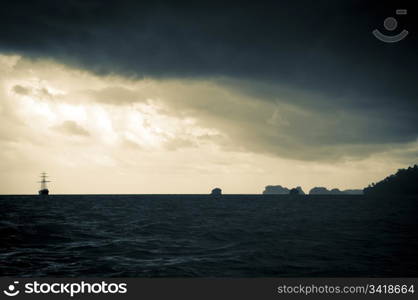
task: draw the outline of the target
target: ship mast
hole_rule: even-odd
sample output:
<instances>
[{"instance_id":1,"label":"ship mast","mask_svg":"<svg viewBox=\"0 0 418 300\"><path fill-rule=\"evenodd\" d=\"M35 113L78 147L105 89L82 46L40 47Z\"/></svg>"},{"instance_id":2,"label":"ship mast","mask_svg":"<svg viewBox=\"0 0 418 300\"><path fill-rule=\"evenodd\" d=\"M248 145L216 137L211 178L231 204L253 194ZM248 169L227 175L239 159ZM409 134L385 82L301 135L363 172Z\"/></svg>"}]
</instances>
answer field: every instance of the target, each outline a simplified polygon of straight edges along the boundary
<instances>
[{"instance_id":1,"label":"ship mast","mask_svg":"<svg viewBox=\"0 0 418 300\"><path fill-rule=\"evenodd\" d=\"M48 176L47 177L46 172L42 172L41 174L41 178L42 180L38 182L41 183L41 190L47 189L47 185L45 185L49 182L51 182L46 180L46 179Z\"/></svg>"}]
</instances>

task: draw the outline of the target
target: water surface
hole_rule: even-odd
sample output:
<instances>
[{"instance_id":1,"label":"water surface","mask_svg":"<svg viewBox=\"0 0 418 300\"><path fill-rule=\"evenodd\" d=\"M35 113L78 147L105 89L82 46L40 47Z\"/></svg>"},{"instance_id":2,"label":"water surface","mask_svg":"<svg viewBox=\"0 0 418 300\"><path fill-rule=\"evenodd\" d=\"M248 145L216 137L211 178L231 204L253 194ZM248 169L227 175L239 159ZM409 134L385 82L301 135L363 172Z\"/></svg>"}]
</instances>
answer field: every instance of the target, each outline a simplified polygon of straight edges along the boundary
<instances>
[{"instance_id":1,"label":"water surface","mask_svg":"<svg viewBox=\"0 0 418 300\"><path fill-rule=\"evenodd\" d=\"M0 196L0 276L48 276L165 277L274 277L294 276L301 277L368 276L397 277L411 276L418 277L418 199L397 197L379 198L368 198L361 196L293 197L281 196L229 195L217 200L201 195L53 195L46 198L35 196Z\"/></svg>"}]
</instances>

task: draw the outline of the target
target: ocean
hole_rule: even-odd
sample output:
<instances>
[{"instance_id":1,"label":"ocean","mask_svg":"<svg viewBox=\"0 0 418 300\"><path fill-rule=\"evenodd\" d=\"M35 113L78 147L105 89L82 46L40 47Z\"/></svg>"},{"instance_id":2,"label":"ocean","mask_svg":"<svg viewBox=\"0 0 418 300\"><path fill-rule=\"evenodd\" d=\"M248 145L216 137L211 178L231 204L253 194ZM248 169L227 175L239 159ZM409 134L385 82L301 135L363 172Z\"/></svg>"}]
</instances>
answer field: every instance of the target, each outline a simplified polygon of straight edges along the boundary
<instances>
[{"instance_id":1,"label":"ocean","mask_svg":"<svg viewBox=\"0 0 418 300\"><path fill-rule=\"evenodd\" d=\"M4 196L0 197L0 276L40 277L44 276L67 277L310 277L418 277L418 199L414 197L312 196L225 195L217 199L204 195L96 195Z\"/></svg>"}]
</instances>

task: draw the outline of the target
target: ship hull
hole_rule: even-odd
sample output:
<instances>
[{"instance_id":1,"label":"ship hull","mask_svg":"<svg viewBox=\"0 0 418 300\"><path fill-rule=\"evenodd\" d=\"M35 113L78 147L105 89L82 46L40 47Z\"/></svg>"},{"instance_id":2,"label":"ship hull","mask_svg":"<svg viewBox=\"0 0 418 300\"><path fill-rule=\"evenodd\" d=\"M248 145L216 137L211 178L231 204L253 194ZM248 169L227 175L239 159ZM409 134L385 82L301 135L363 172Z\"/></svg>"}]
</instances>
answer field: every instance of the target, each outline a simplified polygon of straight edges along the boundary
<instances>
[{"instance_id":1,"label":"ship hull","mask_svg":"<svg viewBox=\"0 0 418 300\"><path fill-rule=\"evenodd\" d=\"M49 194L49 190L47 189L42 189L38 191L39 195L48 195Z\"/></svg>"}]
</instances>

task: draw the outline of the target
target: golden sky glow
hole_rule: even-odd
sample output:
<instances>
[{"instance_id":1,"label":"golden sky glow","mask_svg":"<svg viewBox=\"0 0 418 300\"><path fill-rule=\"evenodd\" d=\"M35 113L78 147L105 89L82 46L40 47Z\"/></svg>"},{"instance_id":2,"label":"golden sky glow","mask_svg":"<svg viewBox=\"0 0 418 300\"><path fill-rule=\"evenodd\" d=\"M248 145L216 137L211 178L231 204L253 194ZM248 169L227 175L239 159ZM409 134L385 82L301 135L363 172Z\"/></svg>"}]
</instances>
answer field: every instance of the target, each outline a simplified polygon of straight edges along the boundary
<instances>
[{"instance_id":1,"label":"golden sky glow","mask_svg":"<svg viewBox=\"0 0 418 300\"><path fill-rule=\"evenodd\" d=\"M261 193L265 185L278 184L289 187L301 185L305 192L315 186L344 189L353 188L362 188L371 182L381 179L398 168L405 167L410 162L398 157L398 152L407 153L417 151L417 143L408 145L403 149L393 147L365 157L350 157L329 161L319 159L303 160L289 157L286 153L275 155L268 151L257 151L258 133L254 131L254 143L247 137L253 125L249 116L254 113L266 116L264 126L270 130L289 130L294 124L288 115L302 116L309 113L295 107L254 100L216 81L179 79L175 80L131 79L120 76L100 76L51 61L41 60L30 60L21 56L0 55L0 194L29 194L37 192L38 173L45 171L51 176L51 193L207 193L215 186L221 187L225 193ZM231 115L232 120L238 113L241 117L233 122L226 116ZM240 106L236 111L230 110L228 105Z\"/></svg>"}]
</instances>

